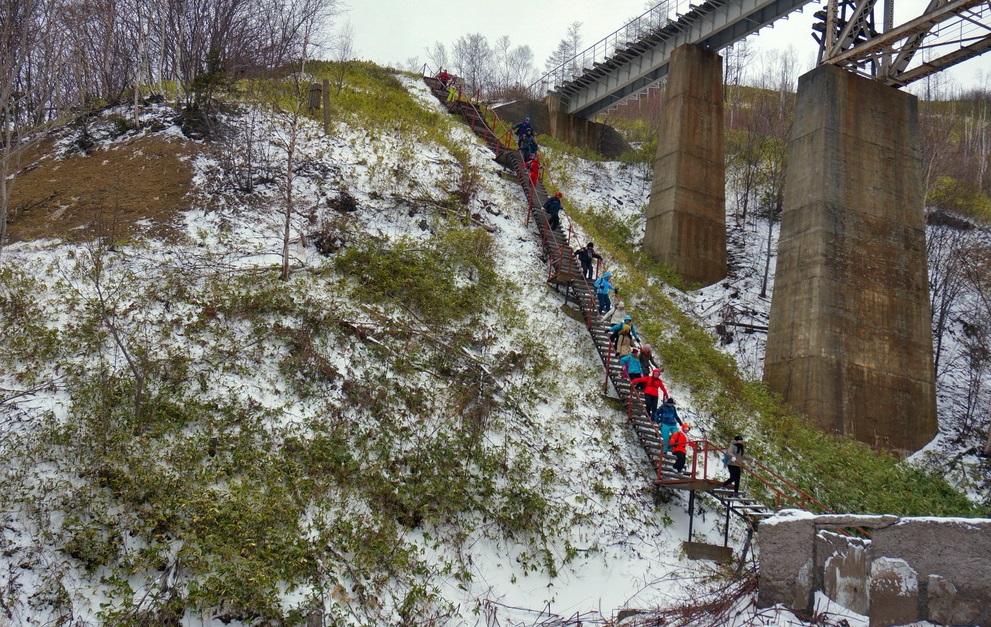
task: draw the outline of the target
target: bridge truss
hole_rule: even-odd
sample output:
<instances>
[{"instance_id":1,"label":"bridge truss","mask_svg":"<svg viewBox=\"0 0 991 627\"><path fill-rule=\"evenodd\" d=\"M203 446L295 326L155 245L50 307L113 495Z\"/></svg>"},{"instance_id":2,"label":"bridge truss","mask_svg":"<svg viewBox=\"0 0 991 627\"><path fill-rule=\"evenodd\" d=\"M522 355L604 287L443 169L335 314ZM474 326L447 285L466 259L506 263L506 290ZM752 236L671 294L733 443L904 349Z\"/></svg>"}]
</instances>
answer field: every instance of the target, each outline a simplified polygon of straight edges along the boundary
<instances>
[{"instance_id":1,"label":"bridge truss","mask_svg":"<svg viewBox=\"0 0 991 627\"><path fill-rule=\"evenodd\" d=\"M895 0L829 0L825 10L816 12L815 17L820 20L813 26L815 39L819 42L819 62L837 65L887 84L900 87L987 52L991 47L991 4L986 0L931 0L921 15L895 26Z\"/></svg>"}]
</instances>

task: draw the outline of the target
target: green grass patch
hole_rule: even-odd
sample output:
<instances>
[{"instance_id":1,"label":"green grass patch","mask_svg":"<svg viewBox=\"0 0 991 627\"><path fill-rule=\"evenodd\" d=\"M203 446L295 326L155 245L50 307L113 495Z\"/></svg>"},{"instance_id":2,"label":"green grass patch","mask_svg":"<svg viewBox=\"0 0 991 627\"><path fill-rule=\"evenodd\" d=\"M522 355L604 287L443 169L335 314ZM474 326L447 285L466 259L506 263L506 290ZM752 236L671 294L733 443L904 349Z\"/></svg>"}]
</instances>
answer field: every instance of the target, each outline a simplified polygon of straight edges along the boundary
<instances>
[{"instance_id":1,"label":"green grass patch","mask_svg":"<svg viewBox=\"0 0 991 627\"><path fill-rule=\"evenodd\" d=\"M373 303L390 303L409 308L422 318L441 324L486 308L499 294L499 282L493 266L491 236L479 229L464 229L450 228L427 240L371 241L359 242L347 249L334 260L339 273L353 277L363 297Z\"/></svg>"},{"instance_id":2,"label":"green grass patch","mask_svg":"<svg viewBox=\"0 0 991 627\"><path fill-rule=\"evenodd\" d=\"M991 223L991 198L980 189L975 183L947 176L940 176L928 191L926 199L927 205L969 217L980 223L986 224Z\"/></svg>"}]
</instances>

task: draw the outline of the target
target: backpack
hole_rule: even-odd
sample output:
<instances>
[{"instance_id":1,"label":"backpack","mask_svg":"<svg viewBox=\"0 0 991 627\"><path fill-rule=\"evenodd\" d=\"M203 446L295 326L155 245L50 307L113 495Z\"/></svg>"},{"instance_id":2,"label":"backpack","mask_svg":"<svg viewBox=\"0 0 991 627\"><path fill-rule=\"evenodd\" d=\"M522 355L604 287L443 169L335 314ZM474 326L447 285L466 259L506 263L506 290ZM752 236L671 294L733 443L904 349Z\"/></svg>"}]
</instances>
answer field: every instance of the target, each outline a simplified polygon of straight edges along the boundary
<instances>
[{"instance_id":1,"label":"backpack","mask_svg":"<svg viewBox=\"0 0 991 627\"><path fill-rule=\"evenodd\" d=\"M610 334L610 339L614 345L618 344L619 338L620 335L629 336L630 334L630 326L624 323L621 328L615 331Z\"/></svg>"},{"instance_id":2,"label":"backpack","mask_svg":"<svg viewBox=\"0 0 991 627\"><path fill-rule=\"evenodd\" d=\"M731 459L737 455L733 450L735 445L732 444L724 450L722 459L724 466L728 466Z\"/></svg>"}]
</instances>

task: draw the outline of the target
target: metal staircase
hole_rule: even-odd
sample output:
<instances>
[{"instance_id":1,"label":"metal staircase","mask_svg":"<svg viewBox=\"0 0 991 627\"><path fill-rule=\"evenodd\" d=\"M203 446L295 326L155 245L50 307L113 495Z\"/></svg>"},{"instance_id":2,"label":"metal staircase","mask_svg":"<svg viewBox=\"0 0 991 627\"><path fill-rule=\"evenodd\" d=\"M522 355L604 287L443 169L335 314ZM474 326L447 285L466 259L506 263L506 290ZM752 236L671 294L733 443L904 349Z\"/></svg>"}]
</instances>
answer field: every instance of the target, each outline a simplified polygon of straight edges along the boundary
<instances>
[{"instance_id":1,"label":"metal staircase","mask_svg":"<svg viewBox=\"0 0 991 627\"><path fill-rule=\"evenodd\" d=\"M472 129L494 152L499 163L515 172L528 200L527 219L534 221L548 267L548 283L564 294L565 304L580 312L605 368L605 391L611 385L625 406L629 423L656 472L655 485L689 492L689 513L693 519L695 494L701 492L713 498L726 512L724 547L728 541L729 517L736 516L746 524L748 532L747 546L760 521L774 514L775 510L743 492L736 494L730 489L722 489L722 480L709 475L724 474L721 462L718 470L710 467L710 460L721 460L722 448L706 440L691 441L692 455L684 473L674 472L674 454L664 453L660 430L648 414L641 394L624 376L609 336L608 326L601 320L592 282L583 276L572 245L577 240L570 224L563 230L551 230L548 214L541 208L548 196L541 180L533 186L525 171L521 153L510 146L508 133L501 137L491 129L486 114L506 128L495 113L465 98L447 103L447 91L437 78L425 76L424 80L434 94L453 113L461 116ZM757 461L750 461L743 471L748 481L759 483L774 497L776 508L790 506L830 513L826 507ZM692 534L690 521L689 540Z\"/></svg>"}]
</instances>

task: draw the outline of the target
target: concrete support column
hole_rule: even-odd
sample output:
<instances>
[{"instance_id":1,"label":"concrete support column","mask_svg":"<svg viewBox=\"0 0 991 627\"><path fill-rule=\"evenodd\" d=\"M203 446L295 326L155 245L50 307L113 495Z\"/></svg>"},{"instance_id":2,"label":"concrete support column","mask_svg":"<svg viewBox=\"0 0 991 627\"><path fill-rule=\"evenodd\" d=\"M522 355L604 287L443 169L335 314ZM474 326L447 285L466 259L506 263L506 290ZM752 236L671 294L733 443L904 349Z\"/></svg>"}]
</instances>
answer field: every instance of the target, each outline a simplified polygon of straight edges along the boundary
<instances>
[{"instance_id":1,"label":"concrete support column","mask_svg":"<svg viewBox=\"0 0 991 627\"><path fill-rule=\"evenodd\" d=\"M576 117L568 113L563 106L559 94L553 93L546 96L545 101L549 118L549 134L556 139L575 146L588 146L595 147L594 134L591 127L593 123L586 119Z\"/></svg>"},{"instance_id":2,"label":"concrete support column","mask_svg":"<svg viewBox=\"0 0 991 627\"><path fill-rule=\"evenodd\" d=\"M936 435L936 407L920 156L918 146L916 97L826 64L800 77L785 185L783 213L763 379L790 404L823 427L879 447L900 451L916 451Z\"/></svg>"},{"instance_id":3,"label":"concrete support column","mask_svg":"<svg viewBox=\"0 0 991 627\"><path fill-rule=\"evenodd\" d=\"M721 56L693 45L683 45L673 52L670 61L650 200L646 213L645 249L655 258L670 265L684 278L707 285L726 278L725 174L723 155L723 93Z\"/></svg>"}]
</instances>

